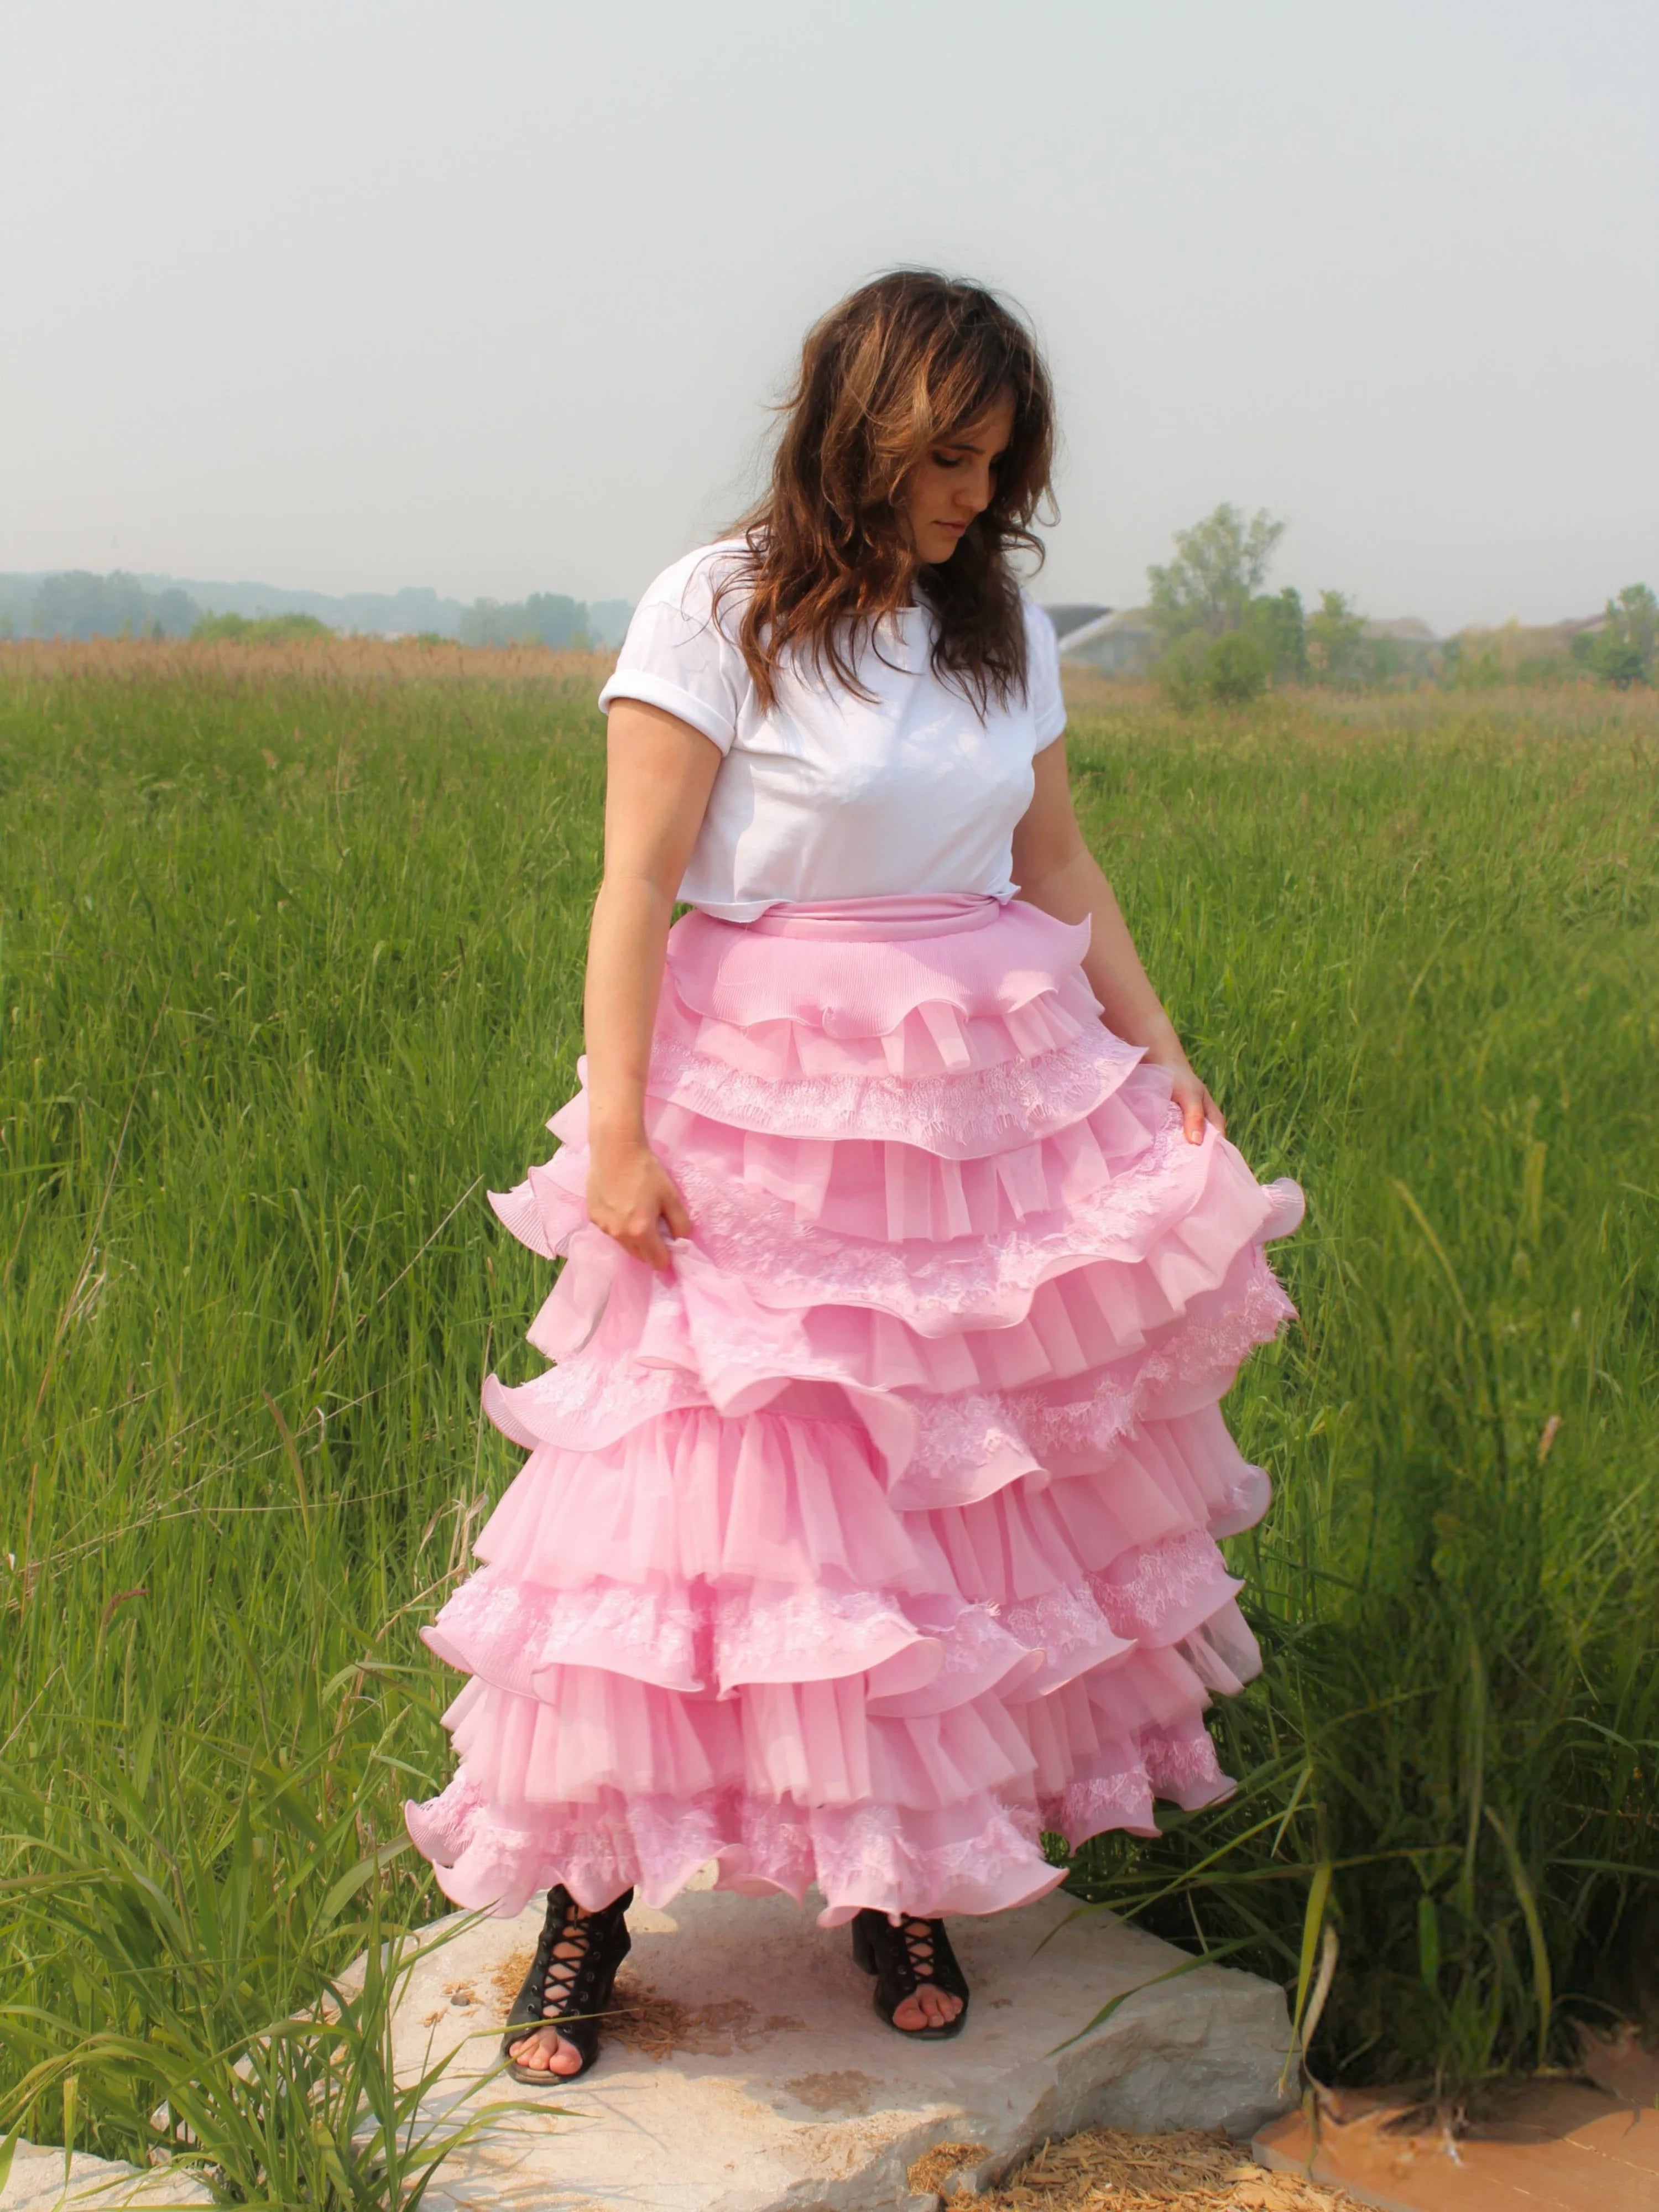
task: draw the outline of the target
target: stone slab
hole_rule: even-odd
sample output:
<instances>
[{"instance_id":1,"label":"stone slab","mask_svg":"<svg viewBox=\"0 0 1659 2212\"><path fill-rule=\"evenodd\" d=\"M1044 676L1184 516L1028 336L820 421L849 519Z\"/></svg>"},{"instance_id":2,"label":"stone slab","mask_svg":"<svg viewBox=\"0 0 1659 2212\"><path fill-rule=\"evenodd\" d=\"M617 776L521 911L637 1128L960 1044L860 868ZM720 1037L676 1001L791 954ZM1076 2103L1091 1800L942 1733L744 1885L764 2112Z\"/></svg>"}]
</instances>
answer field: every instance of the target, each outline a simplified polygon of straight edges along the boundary
<instances>
[{"instance_id":1,"label":"stone slab","mask_svg":"<svg viewBox=\"0 0 1659 2212\"><path fill-rule=\"evenodd\" d=\"M1138 1991L1101 2028L1060 2051L1107 1999L1182 1965L1186 1955L1104 1915L1079 1916L1063 1897L989 1919L952 1921L951 1936L975 1992L969 2028L954 2042L908 2043L878 2020L844 1929L824 1931L792 1903L691 1888L666 1911L633 1911L634 1949L617 1991L621 2012L594 2069L544 2094L495 2075L501 2021L529 1963L542 1917L538 1908L514 1921L454 1916L423 1931L393 2029L398 2072L405 2081L448 2057L424 2110L447 2124L487 2102L514 2103L438 2173L424 2203L435 2212L936 2212L941 2191L983 2188L1041 2142L1096 2124L1144 2131L1218 2127L1243 2137L1284 2106L1277 2086L1289 2035L1285 1997L1278 1986L1228 1968L1203 1967ZM76 2154L68 2199L95 2209L209 2201L201 2183ZM0 2212L44 2212L65 2203L63 2153L21 2144Z\"/></svg>"},{"instance_id":2,"label":"stone slab","mask_svg":"<svg viewBox=\"0 0 1659 2212\"><path fill-rule=\"evenodd\" d=\"M81 2153L73 2154L67 2178L63 2150L18 2142L9 2176L0 2192L0 2212L112 2212L116 2207L143 2207L146 2212L159 2212L165 2206L210 2205L214 2200L205 2184L183 2172L151 2171Z\"/></svg>"},{"instance_id":3,"label":"stone slab","mask_svg":"<svg viewBox=\"0 0 1659 2212\"><path fill-rule=\"evenodd\" d=\"M469 2091L468 2075L495 2064L501 2018L528 1965L541 1917L438 1925L412 1976L396 2027L400 2071L455 2053L433 2109L505 2096L565 2108L567 2118L520 2111L501 2118L436 2176L428 2205L501 2212L623 2207L642 2212L926 2212L942 2187L982 2187L1042 2140L1097 2124L1143 2131L1213 2126L1243 2136L1284 2105L1277 2087L1289 2036L1284 1995L1278 1986L1232 1970L1206 1966L1142 1990L1084 2040L1060 2051L1107 1999L1182 1964L1185 1955L1102 1914L1080 1917L1063 1897L988 1919L952 1921L951 1933L975 1993L969 2029L954 2042L911 2044L879 2021L843 1929L826 1931L790 1902L692 1889L665 1911L630 1913L635 1947L617 1998L628 2008L587 2076L544 2094L501 2078ZM941 2145L947 2149L909 2180L912 2166Z\"/></svg>"}]
</instances>

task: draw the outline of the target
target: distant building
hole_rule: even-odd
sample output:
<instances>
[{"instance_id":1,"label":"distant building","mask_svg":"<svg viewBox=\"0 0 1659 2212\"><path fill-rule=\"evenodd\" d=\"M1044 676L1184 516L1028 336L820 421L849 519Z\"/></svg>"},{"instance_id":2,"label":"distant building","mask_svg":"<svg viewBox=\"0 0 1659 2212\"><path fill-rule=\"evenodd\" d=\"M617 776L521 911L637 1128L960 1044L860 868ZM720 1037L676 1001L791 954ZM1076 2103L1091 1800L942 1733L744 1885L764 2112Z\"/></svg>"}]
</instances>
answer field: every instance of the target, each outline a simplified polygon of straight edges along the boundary
<instances>
[{"instance_id":1,"label":"distant building","mask_svg":"<svg viewBox=\"0 0 1659 2212\"><path fill-rule=\"evenodd\" d=\"M1139 677L1147 672L1157 655L1158 641L1148 608L1104 610L1083 623L1059 634L1061 659L1079 662L1109 676Z\"/></svg>"},{"instance_id":2,"label":"distant building","mask_svg":"<svg viewBox=\"0 0 1659 2212\"><path fill-rule=\"evenodd\" d=\"M1524 667L1536 671L1541 664L1571 662L1577 639L1592 637L1606 627L1607 617L1604 612L1545 624L1524 625L1515 620L1497 627L1468 626L1446 641L1444 651L1449 664L1467 669L1486 669L1513 680Z\"/></svg>"},{"instance_id":3,"label":"distant building","mask_svg":"<svg viewBox=\"0 0 1659 2212\"><path fill-rule=\"evenodd\" d=\"M1049 617L1063 650L1068 635L1109 613L1111 608L1099 604L1048 604L1042 610Z\"/></svg>"},{"instance_id":4,"label":"distant building","mask_svg":"<svg viewBox=\"0 0 1659 2212\"><path fill-rule=\"evenodd\" d=\"M1442 642L1427 623L1417 617L1367 620L1363 624L1363 635L1370 640L1390 639L1402 645L1430 648Z\"/></svg>"}]
</instances>

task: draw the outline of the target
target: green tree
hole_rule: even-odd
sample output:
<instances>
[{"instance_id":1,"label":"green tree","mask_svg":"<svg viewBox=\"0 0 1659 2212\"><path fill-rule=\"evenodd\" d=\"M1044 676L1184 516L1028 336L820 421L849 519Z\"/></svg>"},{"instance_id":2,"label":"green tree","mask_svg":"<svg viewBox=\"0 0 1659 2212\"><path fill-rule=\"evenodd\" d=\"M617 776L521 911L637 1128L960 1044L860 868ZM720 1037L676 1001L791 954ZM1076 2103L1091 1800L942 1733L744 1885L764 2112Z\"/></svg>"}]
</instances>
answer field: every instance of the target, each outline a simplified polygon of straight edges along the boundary
<instances>
[{"instance_id":1,"label":"green tree","mask_svg":"<svg viewBox=\"0 0 1659 2212\"><path fill-rule=\"evenodd\" d=\"M1300 594L1294 587L1287 586L1276 594L1259 594L1249 600L1243 629L1265 647L1275 681L1305 681L1309 672L1305 617Z\"/></svg>"},{"instance_id":2,"label":"green tree","mask_svg":"<svg viewBox=\"0 0 1659 2212\"><path fill-rule=\"evenodd\" d=\"M1148 568L1152 617L1166 647L1193 633L1215 639L1243 625L1252 596L1258 592L1286 525L1261 509L1249 519L1224 501L1205 520L1175 535L1176 558L1170 563Z\"/></svg>"},{"instance_id":3,"label":"green tree","mask_svg":"<svg viewBox=\"0 0 1659 2212\"><path fill-rule=\"evenodd\" d=\"M179 586L171 586L161 590L154 601L153 625L157 635L166 637L187 637L201 614L195 601Z\"/></svg>"},{"instance_id":4,"label":"green tree","mask_svg":"<svg viewBox=\"0 0 1659 2212\"><path fill-rule=\"evenodd\" d=\"M1339 688L1355 688L1365 679L1368 659L1362 618L1345 593L1329 589L1322 592L1320 609L1306 623L1307 653L1316 682Z\"/></svg>"},{"instance_id":5,"label":"green tree","mask_svg":"<svg viewBox=\"0 0 1659 2212\"><path fill-rule=\"evenodd\" d=\"M1656 654L1659 648L1659 601L1650 586L1639 583L1626 586L1606 604L1604 624L1599 632L1582 634L1574 642L1574 653L1598 677L1620 689L1655 680Z\"/></svg>"},{"instance_id":6,"label":"green tree","mask_svg":"<svg viewBox=\"0 0 1659 2212\"><path fill-rule=\"evenodd\" d=\"M535 635L542 644L554 649L567 649L586 645L586 605L562 594L534 593L524 604L526 630Z\"/></svg>"}]
</instances>

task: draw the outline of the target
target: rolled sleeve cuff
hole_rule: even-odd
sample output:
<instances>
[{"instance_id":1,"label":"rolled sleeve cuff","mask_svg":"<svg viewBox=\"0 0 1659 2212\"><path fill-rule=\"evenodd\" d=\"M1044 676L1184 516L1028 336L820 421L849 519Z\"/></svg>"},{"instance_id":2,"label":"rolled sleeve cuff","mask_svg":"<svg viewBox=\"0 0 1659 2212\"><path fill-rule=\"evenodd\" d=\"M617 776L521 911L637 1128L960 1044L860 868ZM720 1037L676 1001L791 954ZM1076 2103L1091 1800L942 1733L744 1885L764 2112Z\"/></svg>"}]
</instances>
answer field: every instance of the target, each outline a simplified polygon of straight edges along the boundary
<instances>
[{"instance_id":1,"label":"rolled sleeve cuff","mask_svg":"<svg viewBox=\"0 0 1659 2212\"><path fill-rule=\"evenodd\" d=\"M735 736L735 726L715 708L667 679L648 672L617 669L608 680L599 696L599 707L605 711L618 698L631 698L655 707L680 719L712 741L724 756L729 751Z\"/></svg>"}]
</instances>

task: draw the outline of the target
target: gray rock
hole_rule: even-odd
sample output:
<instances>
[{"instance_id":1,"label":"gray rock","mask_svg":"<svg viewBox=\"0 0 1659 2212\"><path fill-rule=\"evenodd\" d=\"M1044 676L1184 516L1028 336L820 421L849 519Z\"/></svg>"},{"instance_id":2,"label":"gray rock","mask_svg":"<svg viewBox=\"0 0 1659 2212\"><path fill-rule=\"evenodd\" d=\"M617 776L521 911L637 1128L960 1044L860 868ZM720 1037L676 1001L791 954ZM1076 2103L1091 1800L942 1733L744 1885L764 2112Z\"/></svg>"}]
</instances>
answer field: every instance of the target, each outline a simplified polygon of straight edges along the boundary
<instances>
[{"instance_id":1,"label":"gray rock","mask_svg":"<svg viewBox=\"0 0 1659 2212\"><path fill-rule=\"evenodd\" d=\"M1144 2131L1215 2126L1242 2137L1285 2105L1276 2087L1288 2041L1287 2008L1279 1986L1231 1970L1206 1966L1157 1983L1184 1954L1103 1914L1078 1915L1063 1897L990 1919L952 1921L951 1933L975 1993L968 2029L954 2042L914 2045L886 2027L872 2009L870 1981L853 1966L846 1930L824 1931L785 1899L752 1900L695 1887L661 1913L638 1907L615 2021L596 2068L578 2083L530 2090L495 2074L501 2019L528 1965L541 1920L538 1910L512 1922L456 1915L422 1932L394 2028L399 2074L407 2080L446 2057L451 2062L425 2101L428 2119L448 2126L487 2102L512 2105L439 2172L424 2203L436 2212L937 2212L941 2194L984 2188L1041 2142L1098 2124ZM69 2200L98 2211L210 2201L200 2182L76 2154ZM20 2144L0 2212L45 2212L64 2204L63 2153ZM1060 2050L1113 1995L1150 1982L1091 2034Z\"/></svg>"},{"instance_id":2,"label":"gray rock","mask_svg":"<svg viewBox=\"0 0 1659 2212\"><path fill-rule=\"evenodd\" d=\"M186 2172L146 2169L80 2153L72 2154L67 2187L63 2150L18 2142L5 2188L0 2190L0 2212L112 2212L115 2207L143 2207L153 2212L165 2206L211 2204L214 2199L206 2185Z\"/></svg>"},{"instance_id":3,"label":"gray rock","mask_svg":"<svg viewBox=\"0 0 1659 2212\"><path fill-rule=\"evenodd\" d=\"M929 2212L941 2191L983 2188L1042 2141L1097 2124L1145 2131L1218 2125L1241 2137L1285 2103L1277 2087L1290 2034L1283 1991L1252 1975L1208 1966L1138 1990L1098 2029L1062 2050L1108 1999L1182 1965L1184 1954L1101 1913L1079 1916L1063 1897L994 1918L951 1922L951 1936L975 1993L969 2028L954 2042L914 2045L887 2027L872 2009L870 1981L853 1966L846 1930L823 1931L792 1904L692 1889L664 1912L635 1910L634 1948L617 1994L633 2015L617 2021L591 2074L541 2093L498 2076L471 2096L520 2102L440 2172L426 2203L438 2208L638 2208L659 2212ZM538 1911L513 1922L439 1923L413 1972L396 2025L400 2069L456 2054L432 2103L450 2109L471 2073L495 2064L501 2021L525 1971L540 1925ZM908 2172L925 2153L951 2145L915 2179Z\"/></svg>"}]
</instances>

